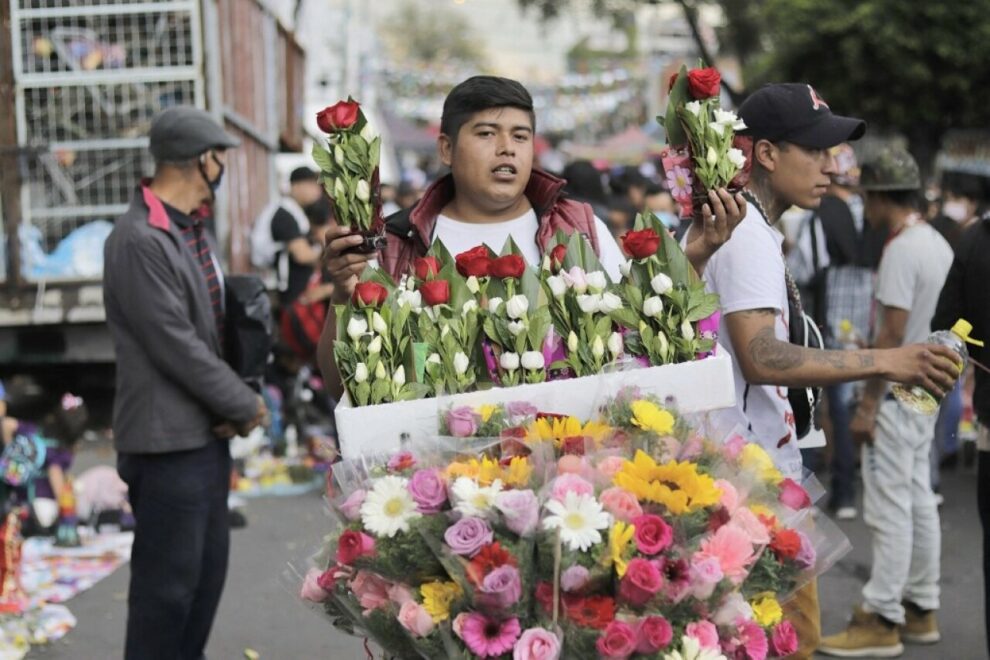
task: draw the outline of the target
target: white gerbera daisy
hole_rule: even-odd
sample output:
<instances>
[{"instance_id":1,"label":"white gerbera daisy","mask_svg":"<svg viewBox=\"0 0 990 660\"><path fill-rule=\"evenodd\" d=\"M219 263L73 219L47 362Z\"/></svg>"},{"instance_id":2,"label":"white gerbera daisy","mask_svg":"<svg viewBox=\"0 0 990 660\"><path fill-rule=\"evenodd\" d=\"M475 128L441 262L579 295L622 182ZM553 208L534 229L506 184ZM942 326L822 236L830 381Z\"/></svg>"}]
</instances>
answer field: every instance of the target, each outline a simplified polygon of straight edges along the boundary
<instances>
[{"instance_id":1,"label":"white gerbera daisy","mask_svg":"<svg viewBox=\"0 0 990 660\"><path fill-rule=\"evenodd\" d=\"M497 479L488 487L482 487L472 479L465 477L460 477L455 480L451 490L452 498L455 503L454 508L465 516L484 517L495 504L496 497L502 489L502 481Z\"/></svg>"},{"instance_id":2,"label":"white gerbera daisy","mask_svg":"<svg viewBox=\"0 0 990 660\"><path fill-rule=\"evenodd\" d=\"M696 638L689 636L682 637L681 649L668 653L663 656L665 660L727 660L726 656L716 650L701 647L700 643Z\"/></svg>"},{"instance_id":3,"label":"white gerbera daisy","mask_svg":"<svg viewBox=\"0 0 990 660\"><path fill-rule=\"evenodd\" d=\"M590 547L601 542L602 537L598 530L608 528L610 521L610 515L603 511L601 504L592 496L587 494L579 495L573 491L568 491L563 502L556 500L549 500L545 506L552 515L545 518L543 525L545 529L559 529L561 541L571 550L587 551Z\"/></svg>"},{"instance_id":4,"label":"white gerbera daisy","mask_svg":"<svg viewBox=\"0 0 990 660\"><path fill-rule=\"evenodd\" d=\"M360 509L362 524L376 536L390 538L400 531L405 532L409 530L410 521L422 517L407 489L408 479L393 475L388 475L377 480L368 494Z\"/></svg>"}]
</instances>

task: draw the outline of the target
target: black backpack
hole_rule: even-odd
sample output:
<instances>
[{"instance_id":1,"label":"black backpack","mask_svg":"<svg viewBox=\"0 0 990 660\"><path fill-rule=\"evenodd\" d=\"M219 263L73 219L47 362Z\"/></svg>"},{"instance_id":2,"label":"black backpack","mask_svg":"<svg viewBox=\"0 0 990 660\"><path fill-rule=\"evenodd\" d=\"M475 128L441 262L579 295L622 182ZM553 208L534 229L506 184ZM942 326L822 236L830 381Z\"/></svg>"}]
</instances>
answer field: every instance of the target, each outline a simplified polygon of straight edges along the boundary
<instances>
[{"instance_id":1,"label":"black backpack","mask_svg":"<svg viewBox=\"0 0 990 660\"><path fill-rule=\"evenodd\" d=\"M227 362L245 381L259 385L264 376L271 352L273 319L270 299L261 278L253 275L230 275L225 278L226 297L225 348Z\"/></svg>"}]
</instances>

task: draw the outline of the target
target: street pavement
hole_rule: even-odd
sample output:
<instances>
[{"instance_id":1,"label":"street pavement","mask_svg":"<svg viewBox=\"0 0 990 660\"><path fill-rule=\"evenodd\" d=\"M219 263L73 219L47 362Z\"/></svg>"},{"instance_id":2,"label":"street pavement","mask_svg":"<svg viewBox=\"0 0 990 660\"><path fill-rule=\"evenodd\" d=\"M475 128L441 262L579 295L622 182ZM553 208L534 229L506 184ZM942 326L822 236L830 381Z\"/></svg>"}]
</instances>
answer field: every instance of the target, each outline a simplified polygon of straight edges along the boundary
<instances>
[{"instance_id":1,"label":"street pavement","mask_svg":"<svg viewBox=\"0 0 990 660\"><path fill-rule=\"evenodd\" d=\"M254 649L264 660L360 660L367 657L361 641L335 631L321 615L305 608L297 598L289 564L302 560L316 548L328 524L319 494L298 497L249 500L247 528L232 531L232 550L226 590L206 655L213 660L244 659L246 649ZM910 660L978 660L987 658L983 625L981 554L981 532L975 504L976 478L971 469L943 473L943 606L939 616L944 641L934 646L908 646L903 658ZM126 615L126 594L129 571L125 567L67 604L78 619L78 626L59 642L32 650L28 657L64 660L98 660L121 657ZM868 532L861 519L838 524L853 542L853 549L821 579L822 623L826 635L842 628L869 574L870 552ZM112 461L105 449L96 459L81 457L79 463Z\"/></svg>"}]
</instances>

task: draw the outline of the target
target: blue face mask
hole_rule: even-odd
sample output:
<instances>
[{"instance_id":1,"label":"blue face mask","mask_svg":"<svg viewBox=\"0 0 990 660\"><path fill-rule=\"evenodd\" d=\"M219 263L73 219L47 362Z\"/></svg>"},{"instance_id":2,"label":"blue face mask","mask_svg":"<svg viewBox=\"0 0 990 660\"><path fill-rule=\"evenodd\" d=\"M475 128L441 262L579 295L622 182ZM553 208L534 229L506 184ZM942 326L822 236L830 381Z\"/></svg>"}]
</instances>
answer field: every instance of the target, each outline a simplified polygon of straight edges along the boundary
<instances>
[{"instance_id":1,"label":"blue face mask","mask_svg":"<svg viewBox=\"0 0 990 660\"><path fill-rule=\"evenodd\" d=\"M656 215L661 222L669 229L679 226L679 218L673 213L664 211L656 213Z\"/></svg>"}]
</instances>

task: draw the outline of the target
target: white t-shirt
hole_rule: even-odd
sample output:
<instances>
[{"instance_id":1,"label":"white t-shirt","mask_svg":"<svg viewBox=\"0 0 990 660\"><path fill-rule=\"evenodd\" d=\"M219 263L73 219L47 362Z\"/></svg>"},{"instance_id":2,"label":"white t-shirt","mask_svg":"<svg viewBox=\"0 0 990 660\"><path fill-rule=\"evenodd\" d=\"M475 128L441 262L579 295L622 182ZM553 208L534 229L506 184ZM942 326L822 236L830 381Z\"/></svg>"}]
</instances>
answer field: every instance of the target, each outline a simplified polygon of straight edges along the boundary
<instances>
[{"instance_id":1,"label":"white t-shirt","mask_svg":"<svg viewBox=\"0 0 990 660\"><path fill-rule=\"evenodd\" d=\"M935 311L939 296L953 260L953 250L940 234L926 223L920 221L915 225L907 227L891 240L885 249L879 265L876 298L881 305L909 311L903 342L907 344L923 342L930 333L930 323Z\"/></svg>"},{"instance_id":2,"label":"white t-shirt","mask_svg":"<svg viewBox=\"0 0 990 660\"><path fill-rule=\"evenodd\" d=\"M440 214L437 218L433 238L441 240L451 255L455 256L483 243L497 253L501 252L510 235L515 241L528 264L538 268L541 263L541 255L536 240L539 224L535 211L531 209L520 217L502 222L492 223L471 223L459 221ZM595 221L599 248L599 260L612 281L617 282L621 276L619 268L624 261L624 255L603 221L596 217Z\"/></svg>"},{"instance_id":3,"label":"white t-shirt","mask_svg":"<svg viewBox=\"0 0 990 660\"><path fill-rule=\"evenodd\" d=\"M708 290L720 295L722 316L719 332L720 342L732 357L736 391L736 411L743 423L774 459L785 476L800 478L802 473L801 457L797 444L793 413L788 400L788 388L783 386L753 385L746 383L734 351L725 320L727 315L744 310L771 309L777 312L774 327L775 338L788 342L789 307L786 288L784 259L782 251L783 235L768 224L759 211L749 205L745 217L733 232L731 239L710 258L704 274Z\"/></svg>"}]
</instances>

